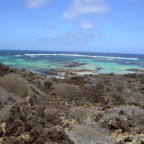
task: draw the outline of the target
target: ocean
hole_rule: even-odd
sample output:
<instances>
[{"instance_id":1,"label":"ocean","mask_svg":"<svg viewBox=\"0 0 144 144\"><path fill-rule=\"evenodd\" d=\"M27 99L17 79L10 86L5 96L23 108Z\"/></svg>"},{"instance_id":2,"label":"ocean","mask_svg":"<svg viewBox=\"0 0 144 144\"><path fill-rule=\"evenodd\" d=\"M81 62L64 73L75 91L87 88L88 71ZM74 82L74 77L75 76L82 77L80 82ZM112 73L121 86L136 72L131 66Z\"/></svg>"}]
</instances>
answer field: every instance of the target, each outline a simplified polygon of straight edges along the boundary
<instances>
[{"instance_id":1,"label":"ocean","mask_svg":"<svg viewBox=\"0 0 144 144\"><path fill-rule=\"evenodd\" d=\"M127 54L111 53L81 52L74 52L54 51L29 51L23 50L25 51L0 50L0 62L10 67L18 68L21 69L25 69L36 73L40 73L41 74L47 70L58 68L56 69L62 68L66 69L70 68L65 66L67 66L74 63L74 62L85 63L85 65L81 65L77 67L71 68L74 69L80 70L84 69L87 69L91 71L96 74L99 73L106 74L113 73L117 74L121 74L132 73L127 69L140 69L144 70L144 55L142 54Z\"/></svg>"}]
</instances>

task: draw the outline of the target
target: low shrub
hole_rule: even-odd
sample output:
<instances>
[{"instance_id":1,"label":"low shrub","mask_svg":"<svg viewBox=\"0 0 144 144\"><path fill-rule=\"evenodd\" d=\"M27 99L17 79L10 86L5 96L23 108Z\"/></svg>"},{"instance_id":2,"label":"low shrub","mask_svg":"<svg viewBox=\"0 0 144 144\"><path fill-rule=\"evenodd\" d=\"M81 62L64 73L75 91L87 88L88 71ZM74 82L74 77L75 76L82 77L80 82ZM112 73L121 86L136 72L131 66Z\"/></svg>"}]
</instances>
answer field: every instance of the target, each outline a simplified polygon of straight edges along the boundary
<instances>
[{"instance_id":1,"label":"low shrub","mask_svg":"<svg viewBox=\"0 0 144 144\"><path fill-rule=\"evenodd\" d=\"M65 131L68 136L69 136L70 140L71 140L76 144L105 144L114 143L109 135L104 135L106 134L102 133L96 129L92 127L83 125L79 126L75 126L72 130L68 131L68 130Z\"/></svg>"},{"instance_id":2,"label":"low shrub","mask_svg":"<svg viewBox=\"0 0 144 144\"><path fill-rule=\"evenodd\" d=\"M29 85L31 89L39 95L41 96L45 96L46 94L37 87L35 85L31 84Z\"/></svg>"},{"instance_id":3,"label":"low shrub","mask_svg":"<svg viewBox=\"0 0 144 144\"><path fill-rule=\"evenodd\" d=\"M8 103L10 101L14 100L15 102L16 98L13 94L12 94L6 91L4 88L0 87L0 102L3 103Z\"/></svg>"},{"instance_id":4,"label":"low shrub","mask_svg":"<svg viewBox=\"0 0 144 144\"><path fill-rule=\"evenodd\" d=\"M16 75L7 75L3 77L0 78L0 87L3 87L7 92L20 96L25 96L27 93L27 85L24 79L23 79L18 75L14 74Z\"/></svg>"},{"instance_id":5,"label":"low shrub","mask_svg":"<svg viewBox=\"0 0 144 144\"><path fill-rule=\"evenodd\" d=\"M62 96L69 96L75 94L79 92L79 87L75 85L72 84L60 83L61 84L57 84L53 85L53 87L57 95Z\"/></svg>"},{"instance_id":6,"label":"low shrub","mask_svg":"<svg viewBox=\"0 0 144 144\"><path fill-rule=\"evenodd\" d=\"M103 127L107 128L113 131L114 130L122 129L123 132L129 132L135 130L135 127L139 127L138 128L136 131L141 128L141 127L143 124L144 115L144 111L138 107L136 106L121 106L117 107L114 107L116 108L106 110L106 111L101 113L101 115L96 115L96 117L95 121L98 123Z\"/></svg>"},{"instance_id":7,"label":"low shrub","mask_svg":"<svg viewBox=\"0 0 144 144\"><path fill-rule=\"evenodd\" d=\"M107 121L117 118L121 118L125 120L129 119L128 118L128 117L133 116L135 117L139 115L139 114L143 114L144 116L144 111L138 107L134 106L120 106L118 107L114 107L116 108L106 110L103 114L102 118L107 120Z\"/></svg>"},{"instance_id":8,"label":"low shrub","mask_svg":"<svg viewBox=\"0 0 144 144\"><path fill-rule=\"evenodd\" d=\"M79 107L75 107L71 109L69 109L71 110L66 113L67 118L74 119L80 122L84 122L88 117L89 116L90 116L92 112L91 111L89 108Z\"/></svg>"}]
</instances>

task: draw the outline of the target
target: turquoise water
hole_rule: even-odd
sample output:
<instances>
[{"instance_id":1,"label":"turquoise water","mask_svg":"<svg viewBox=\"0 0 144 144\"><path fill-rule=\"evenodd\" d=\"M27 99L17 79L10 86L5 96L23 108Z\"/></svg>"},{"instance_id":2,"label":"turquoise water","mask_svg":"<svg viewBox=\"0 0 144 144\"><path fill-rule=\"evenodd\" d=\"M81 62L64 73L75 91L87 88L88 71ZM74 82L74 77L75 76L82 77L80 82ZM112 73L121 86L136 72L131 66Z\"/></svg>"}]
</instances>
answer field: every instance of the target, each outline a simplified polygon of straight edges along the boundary
<instances>
[{"instance_id":1,"label":"turquoise water","mask_svg":"<svg viewBox=\"0 0 144 144\"><path fill-rule=\"evenodd\" d=\"M127 73L131 73L126 69L143 69L144 71L144 55L130 54L123 54L103 53L96 53L76 52L60 52L40 51L7 51L1 50L0 53L0 62L8 66L17 68L24 69L34 72L41 73L49 69L58 68L62 68L66 69L69 67L65 67L68 65L73 63L74 62L86 63L86 65L82 65L72 69L78 69L78 70L82 69L86 69L90 70L94 73L105 73L103 74L109 73L122 74ZM97 69L101 68L100 69L100 70Z\"/></svg>"}]
</instances>

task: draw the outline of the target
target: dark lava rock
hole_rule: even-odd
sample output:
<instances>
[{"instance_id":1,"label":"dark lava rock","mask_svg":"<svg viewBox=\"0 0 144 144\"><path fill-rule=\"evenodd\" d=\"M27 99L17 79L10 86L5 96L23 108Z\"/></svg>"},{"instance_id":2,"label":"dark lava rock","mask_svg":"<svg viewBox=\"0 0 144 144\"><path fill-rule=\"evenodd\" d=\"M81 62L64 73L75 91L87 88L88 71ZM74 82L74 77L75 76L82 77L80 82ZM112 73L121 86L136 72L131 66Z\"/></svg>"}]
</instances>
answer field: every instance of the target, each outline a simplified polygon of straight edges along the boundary
<instances>
[{"instance_id":1,"label":"dark lava rock","mask_svg":"<svg viewBox=\"0 0 144 144\"><path fill-rule=\"evenodd\" d=\"M6 66L1 63L0 64L0 76L4 76L7 72L9 69L10 68Z\"/></svg>"},{"instance_id":2,"label":"dark lava rock","mask_svg":"<svg viewBox=\"0 0 144 144\"><path fill-rule=\"evenodd\" d=\"M2 137L4 133L3 129L2 128L1 126L0 129L0 137Z\"/></svg>"},{"instance_id":3,"label":"dark lava rock","mask_svg":"<svg viewBox=\"0 0 144 144\"><path fill-rule=\"evenodd\" d=\"M16 106L13 106L10 112L11 112L11 115L15 116L19 115L21 110L20 111L20 107Z\"/></svg>"},{"instance_id":4,"label":"dark lava rock","mask_svg":"<svg viewBox=\"0 0 144 144\"><path fill-rule=\"evenodd\" d=\"M129 128L126 124L122 119L116 118L116 120L113 120L109 122L109 126L110 130L115 130L122 129L123 133L124 132L129 130Z\"/></svg>"},{"instance_id":5,"label":"dark lava rock","mask_svg":"<svg viewBox=\"0 0 144 144\"><path fill-rule=\"evenodd\" d=\"M82 65L86 65L86 63L82 63L76 62L75 63L65 66L66 67L71 67L69 68L74 67L78 67Z\"/></svg>"}]
</instances>

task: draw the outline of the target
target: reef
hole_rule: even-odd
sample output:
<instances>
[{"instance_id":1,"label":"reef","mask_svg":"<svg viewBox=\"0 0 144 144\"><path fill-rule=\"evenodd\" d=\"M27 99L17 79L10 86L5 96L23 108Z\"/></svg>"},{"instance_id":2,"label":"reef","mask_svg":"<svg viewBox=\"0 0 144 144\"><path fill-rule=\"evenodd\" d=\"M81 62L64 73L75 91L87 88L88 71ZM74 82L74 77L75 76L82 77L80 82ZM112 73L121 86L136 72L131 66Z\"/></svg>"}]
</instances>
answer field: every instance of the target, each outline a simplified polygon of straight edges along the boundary
<instances>
[{"instance_id":1,"label":"reef","mask_svg":"<svg viewBox=\"0 0 144 144\"><path fill-rule=\"evenodd\" d=\"M144 144L144 73L137 73L120 75L110 74L97 74L79 75L76 73L66 75L63 77L55 77L51 78L46 75L42 75L30 72L23 69L10 68L0 63L0 143L5 144L126 144L124 143L140 144Z\"/></svg>"}]
</instances>

